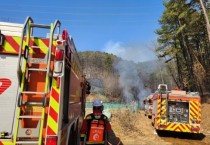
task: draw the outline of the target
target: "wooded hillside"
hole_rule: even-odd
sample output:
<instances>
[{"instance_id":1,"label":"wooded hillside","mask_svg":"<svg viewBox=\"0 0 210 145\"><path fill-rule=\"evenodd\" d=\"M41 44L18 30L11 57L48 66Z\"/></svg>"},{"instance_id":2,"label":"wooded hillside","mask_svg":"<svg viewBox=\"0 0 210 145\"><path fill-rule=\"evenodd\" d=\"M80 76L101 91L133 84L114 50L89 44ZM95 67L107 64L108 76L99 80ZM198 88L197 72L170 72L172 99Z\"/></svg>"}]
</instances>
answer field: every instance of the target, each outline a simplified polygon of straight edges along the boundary
<instances>
[{"instance_id":1,"label":"wooded hillside","mask_svg":"<svg viewBox=\"0 0 210 145\"><path fill-rule=\"evenodd\" d=\"M100 93L104 95L109 96L116 98L120 98L124 95L128 96L131 95L130 98L133 98L129 101L139 99L135 97L137 97L140 92L147 92L144 94L140 94L145 97L149 94L157 89L157 85L164 82L170 85L169 88L175 85L168 74L166 70L163 62L157 62L157 60L146 62L139 63L137 64L131 61L123 60L114 55L103 52L97 52L89 51L87 52L80 52L79 55L82 65L86 77L92 86L92 92Z\"/></svg>"}]
</instances>

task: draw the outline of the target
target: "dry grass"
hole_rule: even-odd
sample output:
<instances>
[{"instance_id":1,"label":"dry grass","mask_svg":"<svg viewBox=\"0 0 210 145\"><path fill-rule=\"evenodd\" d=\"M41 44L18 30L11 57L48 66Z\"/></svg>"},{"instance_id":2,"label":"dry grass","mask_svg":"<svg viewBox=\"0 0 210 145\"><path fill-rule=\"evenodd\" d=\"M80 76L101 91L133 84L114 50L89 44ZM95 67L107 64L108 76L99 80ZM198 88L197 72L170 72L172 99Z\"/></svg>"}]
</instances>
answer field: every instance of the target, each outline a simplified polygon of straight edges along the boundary
<instances>
[{"instance_id":1,"label":"dry grass","mask_svg":"<svg viewBox=\"0 0 210 145\"><path fill-rule=\"evenodd\" d=\"M112 111L112 117L111 121L114 122L118 122L120 127L120 132L121 132L125 135L130 135L132 133L137 133L139 135L143 136L145 135L140 129L136 127L138 124L139 119L137 114L141 113L139 112L131 112L131 111L127 109L121 110L119 109L115 111Z\"/></svg>"},{"instance_id":2,"label":"dry grass","mask_svg":"<svg viewBox=\"0 0 210 145\"><path fill-rule=\"evenodd\" d=\"M133 112L127 109L118 109L116 110L111 110L112 115L111 122L112 128L116 135L116 136L120 138L121 142L125 145L167 145L161 139L156 136L158 135L154 135L153 128L151 125L151 120L144 116L144 112L142 111Z\"/></svg>"}]
</instances>

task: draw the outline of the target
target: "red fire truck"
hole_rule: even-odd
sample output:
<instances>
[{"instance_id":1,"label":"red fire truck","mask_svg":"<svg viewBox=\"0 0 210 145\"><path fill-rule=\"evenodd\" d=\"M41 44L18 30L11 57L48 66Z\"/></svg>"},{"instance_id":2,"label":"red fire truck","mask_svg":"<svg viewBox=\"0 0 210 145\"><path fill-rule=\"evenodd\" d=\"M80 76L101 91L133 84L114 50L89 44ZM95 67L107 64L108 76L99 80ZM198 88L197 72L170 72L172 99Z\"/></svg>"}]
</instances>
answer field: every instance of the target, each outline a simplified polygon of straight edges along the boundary
<instances>
[{"instance_id":1,"label":"red fire truck","mask_svg":"<svg viewBox=\"0 0 210 145\"><path fill-rule=\"evenodd\" d=\"M164 84L160 84L158 88L158 89L153 96L153 101L152 122L156 130L162 130L178 132L196 133L200 133L201 113L201 99L198 93L199 92L188 92L181 90L174 90L168 91L167 87L168 86Z\"/></svg>"},{"instance_id":2,"label":"red fire truck","mask_svg":"<svg viewBox=\"0 0 210 145\"><path fill-rule=\"evenodd\" d=\"M149 95L144 101L144 112L145 116L146 116L151 119L152 117L153 102L152 100L153 94Z\"/></svg>"},{"instance_id":3,"label":"red fire truck","mask_svg":"<svg viewBox=\"0 0 210 145\"><path fill-rule=\"evenodd\" d=\"M31 17L28 17L24 24L0 22L0 118L0 145L32 144L41 145L58 145L77 144L80 124L84 115L86 90L90 88L83 74L78 55L72 37L68 34L67 30L63 30L60 35L61 22L57 20L53 23L49 25L36 24Z\"/></svg>"}]
</instances>

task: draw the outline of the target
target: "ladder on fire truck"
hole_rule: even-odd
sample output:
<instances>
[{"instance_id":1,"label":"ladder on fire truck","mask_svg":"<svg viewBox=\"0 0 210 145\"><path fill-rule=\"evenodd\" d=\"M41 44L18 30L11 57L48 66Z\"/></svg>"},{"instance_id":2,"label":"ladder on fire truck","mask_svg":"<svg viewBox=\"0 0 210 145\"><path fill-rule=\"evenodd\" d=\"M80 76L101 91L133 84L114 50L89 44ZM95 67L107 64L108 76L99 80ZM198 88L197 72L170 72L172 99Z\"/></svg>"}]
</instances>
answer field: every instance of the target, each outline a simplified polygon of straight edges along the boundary
<instances>
[{"instance_id":1,"label":"ladder on fire truck","mask_svg":"<svg viewBox=\"0 0 210 145\"><path fill-rule=\"evenodd\" d=\"M168 99L168 90L167 85L163 84L160 84L158 87L158 88L160 95L160 109L161 107L160 112L160 121L161 123L165 123L167 119L167 113ZM164 98L163 99L163 94L166 94L166 97Z\"/></svg>"},{"instance_id":2,"label":"ladder on fire truck","mask_svg":"<svg viewBox=\"0 0 210 145\"><path fill-rule=\"evenodd\" d=\"M30 16L25 21L22 32L22 36L20 45L18 63L18 72L19 85L17 113L16 121L16 125L13 138L14 140L14 144L34 144L41 145L43 136L42 135L45 117L45 113L47 105L47 99L46 97L50 90L50 83L51 73L50 69L52 50L53 40L55 35L54 33L55 29L58 29L58 35L60 32L60 27L61 23L57 20L53 24L49 25L35 24ZM50 37L47 38L49 42L48 47L43 48L46 52L44 55L40 56L39 55L35 56L34 54L39 53L42 46L37 43L35 47L31 42L35 41L35 37L32 36L34 28L42 29L46 29L50 30ZM28 87L30 87L30 84L35 82L30 81L34 76L33 80L34 79L40 76L36 76L38 75L33 76L30 74L34 72L42 73L46 76L42 77L46 79L43 80L44 84L43 91L32 90L28 90ZM34 121L34 119L37 123L36 127L29 125L27 126L26 124L23 126L25 120ZM34 96L39 96L38 98L34 99ZM36 109L36 113L34 113L35 107ZM25 111L27 109L32 111ZM29 123L32 124L34 123Z\"/></svg>"}]
</instances>

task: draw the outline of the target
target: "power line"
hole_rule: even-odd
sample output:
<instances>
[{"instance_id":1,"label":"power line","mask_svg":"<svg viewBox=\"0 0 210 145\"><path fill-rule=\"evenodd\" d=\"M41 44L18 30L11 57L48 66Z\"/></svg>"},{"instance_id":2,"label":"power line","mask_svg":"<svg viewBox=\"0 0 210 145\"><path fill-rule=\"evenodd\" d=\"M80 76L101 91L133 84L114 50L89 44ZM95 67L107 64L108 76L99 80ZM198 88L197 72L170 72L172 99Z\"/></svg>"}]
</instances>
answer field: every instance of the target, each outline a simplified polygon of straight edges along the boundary
<instances>
[{"instance_id":1,"label":"power line","mask_svg":"<svg viewBox=\"0 0 210 145\"><path fill-rule=\"evenodd\" d=\"M60 12L44 11L32 11L16 10L0 9L0 11L9 12L28 13L33 13L48 14L53 14L68 15L83 16L147 16L152 14L144 13L76 13L64 12Z\"/></svg>"},{"instance_id":2,"label":"power line","mask_svg":"<svg viewBox=\"0 0 210 145\"><path fill-rule=\"evenodd\" d=\"M91 26L97 22L97 24L103 23L104 25L108 25L106 24L108 23L104 23L107 22L107 20L100 21L96 20L95 21L91 20L90 21L80 20L72 20L62 19L58 19L61 20L63 22L70 22L71 24L76 23L78 27L78 24L82 25L81 24L86 26L91 25ZM148 18L146 21L136 20L132 20L134 21L130 20L131 21L126 20L121 20L115 21L112 23L111 24L109 20L108 24L109 24L113 25L113 23L137 23L135 24L144 23L148 23L153 21L148 21ZM20 17L0 17L0 21L10 22L14 22L14 20L23 20L26 18ZM52 22L56 19L51 18L51 19L46 18L34 17L32 18L37 21L38 20L44 22L44 21L46 22L52 21L50 22Z\"/></svg>"},{"instance_id":3,"label":"power line","mask_svg":"<svg viewBox=\"0 0 210 145\"><path fill-rule=\"evenodd\" d=\"M114 5L110 6L103 6L105 5L97 6L72 6L73 5L68 6L56 5L58 6L53 6L37 5L26 5L20 4L22 5L18 5L19 7L23 7L26 8L24 7L41 8L63 8L61 9L69 8L67 9L72 8L76 8L74 9L78 8L87 9L91 9L95 8L100 9L115 8L115 9L118 8L128 9L127 8L131 9L138 8L163 8L160 6L155 5L137 6L118 6L120 5L112 6ZM13 6L16 7L18 6L17 5L13 5L1 4L2 7L8 6L9 7Z\"/></svg>"},{"instance_id":4,"label":"power line","mask_svg":"<svg viewBox=\"0 0 210 145\"><path fill-rule=\"evenodd\" d=\"M5 19L6 21L6 19L10 20L14 19L19 20L26 19L22 17L12 17L6 16L8 17L0 17L0 19ZM49 21L53 21L56 19L50 18L52 19L47 18L43 18L37 17L39 18L33 17L33 20L35 18L37 20ZM86 21L76 20L65 20L63 21L74 22L84 22ZM63 19L62 18L62 20L63 20Z\"/></svg>"}]
</instances>

